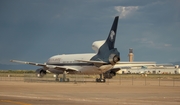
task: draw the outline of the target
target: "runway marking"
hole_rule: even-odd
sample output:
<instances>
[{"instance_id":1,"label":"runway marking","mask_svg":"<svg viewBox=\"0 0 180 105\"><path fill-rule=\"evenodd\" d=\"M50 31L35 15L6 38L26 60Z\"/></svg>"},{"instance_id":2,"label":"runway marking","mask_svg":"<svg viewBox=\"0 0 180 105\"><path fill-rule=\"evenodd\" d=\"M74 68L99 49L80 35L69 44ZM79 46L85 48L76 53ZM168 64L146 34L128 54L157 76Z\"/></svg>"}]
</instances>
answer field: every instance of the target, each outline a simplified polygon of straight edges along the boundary
<instances>
[{"instance_id":1,"label":"runway marking","mask_svg":"<svg viewBox=\"0 0 180 105\"><path fill-rule=\"evenodd\" d=\"M6 100L0 100L2 102L11 103L19 105L33 105L31 104L25 103L16 101Z\"/></svg>"}]
</instances>

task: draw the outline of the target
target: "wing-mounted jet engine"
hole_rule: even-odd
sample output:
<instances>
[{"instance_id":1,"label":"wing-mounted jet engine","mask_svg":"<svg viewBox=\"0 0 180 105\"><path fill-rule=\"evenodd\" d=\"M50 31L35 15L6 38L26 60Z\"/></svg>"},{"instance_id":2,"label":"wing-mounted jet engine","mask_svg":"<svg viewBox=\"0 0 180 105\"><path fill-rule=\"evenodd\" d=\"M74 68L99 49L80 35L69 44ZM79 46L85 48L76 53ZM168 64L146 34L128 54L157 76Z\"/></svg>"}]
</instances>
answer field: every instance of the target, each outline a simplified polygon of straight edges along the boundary
<instances>
[{"instance_id":1,"label":"wing-mounted jet engine","mask_svg":"<svg viewBox=\"0 0 180 105\"><path fill-rule=\"evenodd\" d=\"M114 68L116 69L112 69L108 71L103 74L104 76L104 78L110 79L114 77L115 75L116 77L116 72L120 70L119 68Z\"/></svg>"},{"instance_id":2,"label":"wing-mounted jet engine","mask_svg":"<svg viewBox=\"0 0 180 105\"><path fill-rule=\"evenodd\" d=\"M110 79L114 77L112 76L116 76L116 72L110 70L108 71L103 74L104 76L104 78Z\"/></svg>"},{"instance_id":3,"label":"wing-mounted jet engine","mask_svg":"<svg viewBox=\"0 0 180 105\"><path fill-rule=\"evenodd\" d=\"M45 74L46 75L47 72L45 72L47 71L42 68L40 68L36 70L36 75L38 78L42 78Z\"/></svg>"}]
</instances>

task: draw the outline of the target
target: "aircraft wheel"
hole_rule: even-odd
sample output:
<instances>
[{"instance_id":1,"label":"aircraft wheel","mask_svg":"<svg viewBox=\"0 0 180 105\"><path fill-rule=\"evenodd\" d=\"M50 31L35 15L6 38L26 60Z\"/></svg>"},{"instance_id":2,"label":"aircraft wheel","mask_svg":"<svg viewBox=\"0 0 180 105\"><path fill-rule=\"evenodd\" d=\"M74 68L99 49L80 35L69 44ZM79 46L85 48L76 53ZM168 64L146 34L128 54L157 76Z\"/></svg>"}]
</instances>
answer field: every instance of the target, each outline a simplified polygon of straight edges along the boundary
<instances>
[{"instance_id":1,"label":"aircraft wheel","mask_svg":"<svg viewBox=\"0 0 180 105\"><path fill-rule=\"evenodd\" d=\"M103 82L106 82L106 79L103 79Z\"/></svg>"},{"instance_id":2,"label":"aircraft wheel","mask_svg":"<svg viewBox=\"0 0 180 105\"><path fill-rule=\"evenodd\" d=\"M62 78L60 78L60 82L64 82L64 79Z\"/></svg>"},{"instance_id":3,"label":"aircraft wheel","mask_svg":"<svg viewBox=\"0 0 180 105\"><path fill-rule=\"evenodd\" d=\"M96 82L99 82L100 81L97 77L96 80Z\"/></svg>"},{"instance_id":4,"label":"aircraft wheel","mask_svg":"<svg viewBox=\"0 0 180 105\"><path fill-rule=\"evenodd\" d=\"M106 82L106 79L102 79L98 78L97 77L96 82Z\"/></svg>"}]
</instances>

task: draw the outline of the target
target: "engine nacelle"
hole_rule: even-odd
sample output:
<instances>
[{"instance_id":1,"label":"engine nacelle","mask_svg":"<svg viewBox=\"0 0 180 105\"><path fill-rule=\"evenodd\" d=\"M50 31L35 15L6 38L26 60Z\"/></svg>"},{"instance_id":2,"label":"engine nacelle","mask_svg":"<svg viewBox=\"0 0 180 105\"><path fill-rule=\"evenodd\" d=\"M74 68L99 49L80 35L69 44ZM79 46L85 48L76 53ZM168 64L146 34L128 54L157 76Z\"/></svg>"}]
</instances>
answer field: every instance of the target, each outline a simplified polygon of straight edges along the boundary
<instances>
[{"instance_id":1,"label":"engine nacelle","mask_svg":"<svg viewBox=\"0 0 180 105\"><path fill-rule=\"evenodd\" d=\"M45 74L46 76L46 70L42 69L44 68L40 68L36 70L36 74L38 78L42 78Z\"/></svg>"},{"instance_id":2,"label":"engine nacelle","mask_svg":"<svg viewBox=\"0 0 180 105\"><path fill-rule=\"evenodd\" d=\"M103 74L104 76L104 78L110 79L114 76L116 76L116 72L112 71L108 71Z\"/></svg>"},{"instance_id":3,"label":"engine nacelle","mask_svg":"<svg viewBox=\"0 0 180 105\"><path fill-rule=\"evenodd\" d=\"M109 62L113 65L117 63L119 60L120 62L120 57L119 56L115 54L111 54L109 57Z\"/></svg>"}]
</instances>

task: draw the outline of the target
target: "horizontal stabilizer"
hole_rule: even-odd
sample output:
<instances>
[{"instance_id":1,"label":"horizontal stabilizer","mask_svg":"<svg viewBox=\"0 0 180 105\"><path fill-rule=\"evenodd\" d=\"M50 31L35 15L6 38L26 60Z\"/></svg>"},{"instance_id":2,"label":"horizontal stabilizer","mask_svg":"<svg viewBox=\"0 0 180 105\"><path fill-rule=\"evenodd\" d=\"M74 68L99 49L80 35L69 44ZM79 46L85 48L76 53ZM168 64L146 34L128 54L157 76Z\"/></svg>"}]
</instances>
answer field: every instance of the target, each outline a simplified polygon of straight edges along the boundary
<instances>
[{"instance_id":1,"label":"horizontal stabilizer","mask_svg":"<svg viewBox=\"0 0 180 105\"><path fill-rule=\"evenodd\" d=\"M77 60L75 61L82 62L90 63L99 64L107 64L107 62L100 61L96 61L90 60L91 61L81 60Z\"/></svg>"},{"instance_id":2,"label":"horizontal stabilizer","mask_svg":"<svg viewBox=\"0 0 180 105\"><path fill-rule=\"evenodd\" d=\"M136 67L149 66L156 66L156 63L154 62L118 62L114 67L114 68L127 69L132 67Z\"/></svg>"},{"instance_id":3,"label":"horizontal stabilizer","mask_svg":"<svg viewBox=\"0 0 180 105\"><path fill-rule=\"evenodd\" d=\"M156 62L117 62L117 64L156 64Z\"/></svg>"}]
</instances>

